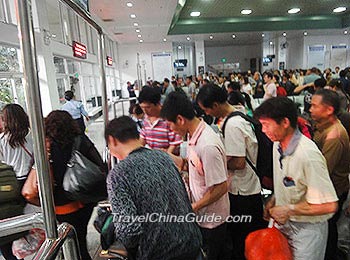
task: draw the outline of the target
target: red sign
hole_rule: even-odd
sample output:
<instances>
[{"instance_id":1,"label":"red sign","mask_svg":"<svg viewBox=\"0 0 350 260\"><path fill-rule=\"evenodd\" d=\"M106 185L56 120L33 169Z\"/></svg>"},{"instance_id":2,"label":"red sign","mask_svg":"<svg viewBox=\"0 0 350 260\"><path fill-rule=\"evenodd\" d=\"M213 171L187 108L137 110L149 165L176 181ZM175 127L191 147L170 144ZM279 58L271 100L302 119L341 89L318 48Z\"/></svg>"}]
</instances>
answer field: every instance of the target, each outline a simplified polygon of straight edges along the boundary
<instances>
[{"instance_id":1,"label":"red sign","mask_svg":"<svg viewBox=\"0 0 350 260\"><path fill-rule=\"evenodd\" d=\"M113 61L112 57L108 56L107 57L107 65L112 66L113 65Z\"/></svg>"},{"instance_id":2,"label":"red sign","mask_svg":"<svg viewBox=\"0 0 350 260\"><path fill-rule=\"evenodd\" d=\"M87 57L87 50L86 46L78 42L74 41L73 42L72 46L73 52L73 56L76 57L83 59L86 59Z\"/></svg>"}]
</instances>

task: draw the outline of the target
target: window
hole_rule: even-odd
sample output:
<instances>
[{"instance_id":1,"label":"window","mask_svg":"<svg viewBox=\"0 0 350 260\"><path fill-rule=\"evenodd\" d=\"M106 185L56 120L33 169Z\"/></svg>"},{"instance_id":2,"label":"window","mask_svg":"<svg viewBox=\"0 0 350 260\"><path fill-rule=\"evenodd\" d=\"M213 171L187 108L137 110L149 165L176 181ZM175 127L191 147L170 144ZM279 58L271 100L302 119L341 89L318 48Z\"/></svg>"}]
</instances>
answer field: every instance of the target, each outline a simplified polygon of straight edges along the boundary
<instances>
[{"instance_id":1,"label":"window","mask_svg":"<svg viewBox=\"0 0 350 260\"><path fill-rule=\"evenodd\" d=\"M47 1L47 6L48 16L47 14L49 26L49 31L52 37L52 40L64 43L63 39L62 26L61 24L60 7L61 6L58 1Z\"/></svg>"},{"instance_id":2,"label":"window","mask_svg":"<svg viewBox=\"0 0 350 260\"><path fill-rule=\"evenodd\" d=\"M56 79L58 92L59 96L59 100L60 104L64 104L65 102L64 94L66 90L65 81L65 79L63 78L58 78Z\"/></svg>"},{"instance_id":3,"label":"window","mask_svg":"<svg viewBox=\"0 0 350 260\"><path fill-rule=\"evenodd\" d=\"M0 22L6 22L6 13L5 9L4 0L0 0Z\"/></svg>"},{"instance_id":4,"label":"window","mask_svg":"<svg viewBox=\"0 0 350 260\"><path fill-rule=\"evenodd\" d=\"M70 45L72 42L71 34L70 31L69 18L67 6L61 3L60 2L61 9L60 7L61 12L62 30L63 28L64 42L65 44Z\"/></svg>"},{"instance_id":5,"label":"window","mask_svg":"<svg viewBox=\"0 0 350 260\"><path fill-rule=\"evenodd\" d=\"M20 72L20 67L18 55L18 49L14 48L15 47L0 46L0 72Z\"/></svg>"},{"instance_id":6,"label":"window","mask_svg":"<svg viewBox=\"0 0 350 260\"><path fill-rule=\"evenodd\" d=\"M79 31L80 37L80 41L83 45L87 46L88 44L87 36L86 23L82 18L78 18Z\"/></svg>"},{"instance_id":7,"label":"window","mask_svg":"<svg viewBox=\"0 0 350 260\"><path fill-rule=\"evenodd\" d=\"M77 19L77 15L72 10L68 9L69 25L70 25L71 39L72 41L76 41L80 42L79 31L78 23ZM67 44L72 44L72 42L67 42Z\"/></svg>"},{"instance_id":8,"label":"window","mask_svg":"<svg viewBox=\"0 0 350 260\"><path fill-rule=\"evenodd\" d=\"M64 59L63 58L55 57L54 56L54 61L55 69L56 73L60 73L64 74L66 72L64 63Z\"/></svg>"}]
</instances>

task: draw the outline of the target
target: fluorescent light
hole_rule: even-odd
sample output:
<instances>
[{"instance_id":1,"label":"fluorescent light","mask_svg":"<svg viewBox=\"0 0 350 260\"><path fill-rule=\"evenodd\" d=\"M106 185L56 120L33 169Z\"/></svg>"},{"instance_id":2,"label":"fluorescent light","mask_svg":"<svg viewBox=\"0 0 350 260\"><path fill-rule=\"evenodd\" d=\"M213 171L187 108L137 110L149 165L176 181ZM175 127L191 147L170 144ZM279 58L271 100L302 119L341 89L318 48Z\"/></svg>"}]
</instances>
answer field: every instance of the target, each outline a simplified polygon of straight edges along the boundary
<instances>
[{"instance_id":1,"label":"fluorescent light","mask_svg":"<svg viewBox=\"0 0 350 260\"><path fill-rule=\"evenodd\" d=\"M273 42L271 41L268 43L271 45L273 45Z\"/></svg>"},{"instance_id":2,"label":"fluorescent light","mask_svg":"<svg viewBox=\"0 0 350 260\"><path fill-rule=\"evenodd\" d=\"M346 29L344 32L345 35L349 33L348 32Z\"/></svg>"},{"instance_id":3,"label":"fluorescent light","mask_svg":"<svg viewBox=\"0 0 350 260\"><path fill-rule=\"evenodd\" d=\"M143 36L140 34L138 34L137 37L140 38Z\"/></svg>"},{"instance_id":4,"label":"fluorescent light","mask_svg":"<svg viewBox=\"0 0 350 260\"><path fill-rule=\"evenodd\" d=\"M126 5L129 7L132 7L134 5L130 2L129 1Z\"/></svg>"},{"instance_id":5,"label":"fluorescent light","mask_svg":"<svg viewBox=\"0 0 350 260\"><path fill-rule=\"evenodd\" d=\"M138 25L139 27L139 24L135 22L134 24L133 22L133 26L137 27Z\"/></svg>"},{"instance_id":6,"label":"fluorescent light","mask_svg":"<svg viewBox=\"0 0 350 260\"><path fill-rule=\"evenodd\" d=\"M263 33L260 35L263 37L265 37L265 34Z\"/></svg>"},{"instance_id":7,"label":"fluorescent light","mask_svg":"<svg viewBox=\"0 0 350 260\"><path fill-rule=\"evenodd\" d=\"M232 38L234 38L235 40L236 36L235 33L234 35L233 33Z\"/></svg>"},{"instance_id":8,"label":"fluorescent light","mask_svg":"<svg viewBox=\"0 0 350 260\"><path fill-rule=\"evenodd\" d=\"M135 31L136 33L140 33L140 29L136 29Z\"/></svg>"},{"instance_id":9,"label":"fluorescent light","mask_svg":"<svg viewBox=\"0 0 350 260\"><path fill-rule=\"evenodd\" d=\"M190 16L195 17L201 16L199 15L202 14L198 11L194 11L190 13Z\"/></svg>"},{"instance_id":10,"label":"fluorescent light","mask_svg":"<svg viewBox=\"0 0 350 260\"><path fill-rule=\"evenodd\" d=\"M282 35L285 37L286 37L287 33L286 35L286 31L285 33L284 31Z\"/></svg>"},{"instance_id":11,"label":"fluorescent light","mask_svg":"<svg viewBox=\"0 0 350 260\"><path fill-rule=\"evenodd\" d=\"M241 14L246 15L248 15L252 13L252 10L250 9L243 9L242 11L241 9Z\"/></svg>"},{"instance_id":12,"label":"fluorescent light","mask_svg":"<svg viewBox=\"0 0 350 260\"><path fill-rule=\"evenodd\" d=\"M143 40L141 39L138 41L141 43L143 43Z\"/></svg>"},{"instance_id":13,"label":"fluorescent light","mask_svg":"<svg viewBox=\"0 0 350 260\"><path fill-rule=\"evenodd\" d=\"M213 35L210 35L209 38L212 39L214 38Z\"/></svg>"},{"instance_id":14,"label":"fluorescent light","mask_svg":"<svg viewBox=\"0 0 350 260\"><path fill-rule=\"evenodd\" d=\"M308 34L307 31L304 31L303 34L305 36L309 35Z\"/></svg>"},{"instance_id":15,"label":"fluorescent light","mask_svg":"<svg viewBox=\"0 0 350 260\"><path fill-rule=\"evenodd\" d=\"M190 42L191 38L189 36L186 38L188 42L189 40Z\"/></svg>"},{"instance_id":16,"label":"fluorescent light","mask_svg":"<svg viewBox=\"0 0 350 260\"><path fill-rule=\"evenodd\" d=\"M346 11L347 8L345 7L338 7L334 9L333 10L334 13L338 13Z\"/></svg>"},{"instance_id":17,"label":"fluorescent light","mask_svg":"<svg viewBox=\"0 0 350 260\"><path fill-rule=\"evenodd\" d=\"M165 38L162 40L165 42L168 40Z\"/></svg>"},{"instance_id":18,"label":"fluorescent light","mask_svg":"<svg viewBox=\"0 0 350 260\"><path fill-rule=\"evenodd\" d=\"M136 15L134 14L130 14L130 18L135 19L136 17Z\"/></svg>"},{"instance_id":19,"label":"fluorescent light","mask_svg":"<svg viewBox=\"0 0 350 260\"><path fill-rule=\"evenodd\" d=\"M295 14L300 12L300 8L292 8L288 10L288 13L291 14Z\"/></svg>"}]
</instances>

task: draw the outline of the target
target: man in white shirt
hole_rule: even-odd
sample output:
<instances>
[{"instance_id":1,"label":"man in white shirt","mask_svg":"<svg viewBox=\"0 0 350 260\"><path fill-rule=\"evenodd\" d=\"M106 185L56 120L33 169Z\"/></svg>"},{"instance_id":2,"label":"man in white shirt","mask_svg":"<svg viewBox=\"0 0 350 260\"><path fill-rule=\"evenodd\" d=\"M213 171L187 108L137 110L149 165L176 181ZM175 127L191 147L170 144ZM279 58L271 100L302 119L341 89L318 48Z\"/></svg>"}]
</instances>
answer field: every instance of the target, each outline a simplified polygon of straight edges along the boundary
<instances>
[{"instance_id":1,"label":"man in white shirt","mask_svg":"<svg viewBox=\"0 0 350 260\"><path fill-rule=\"evenodd\" d=\"M233 244L233 249L232 251L234 259L245 259L244 252L245 238L249 233L266 226L263 220L263 207L260 193L261 189L260 181L252 168L247 161L248 160L254 165L256 165L258 149L257 139L250 123L240 116L233 116L227 120L223 134L227 160L227 164L229 175L229 188L230 210L231 216L251 216L251 221L248 223L241 222L235 223L229 223L229 228ZM223 89L213 84L209 84L201 88L197 98L199 106L209 115L222 119L221 122L225 122L227 117L236 110L234 107L227 102L227 95Z\"/></svg>"},{"instance_id":2,"label":"man in white shirt","mask_svg":"<svg viewBox=\"0 0 350 260\"><path fill-rule=\"evenodd\" d=\"M265 72L263 78L265 83L264 87L264 91L265 93L263 98L264 100L268 99L272 97L276 97L277 95L277 88L274 82L273 81L273 74L270 72Z\"/></svg>"}]
</instances>

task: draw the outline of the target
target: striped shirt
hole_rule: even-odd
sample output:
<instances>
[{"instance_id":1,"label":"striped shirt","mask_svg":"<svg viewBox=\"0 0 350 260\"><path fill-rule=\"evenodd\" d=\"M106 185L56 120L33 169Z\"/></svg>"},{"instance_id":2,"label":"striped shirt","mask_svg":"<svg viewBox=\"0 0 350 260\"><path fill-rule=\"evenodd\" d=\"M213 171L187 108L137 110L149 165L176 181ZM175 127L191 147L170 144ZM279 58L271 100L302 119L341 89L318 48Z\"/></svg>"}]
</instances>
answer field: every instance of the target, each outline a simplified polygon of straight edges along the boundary
<instances>
[{"instance_id":1,"label":"striped shirt","mask_svg":"<svg viewBox=\"0 0 350 260\"><path fill-rule=\"evenodd\" d=\"M144 139L146 143L146 145L153 149L160 149L162 148L167 149L170 145L174 145L174 146L182 144L182 137L172 131L171 131L169 123L168 124L166 120L159 118L152 124L147 117L143 121L143 127L139 136Z\"/></svg>"}]
</instances>

